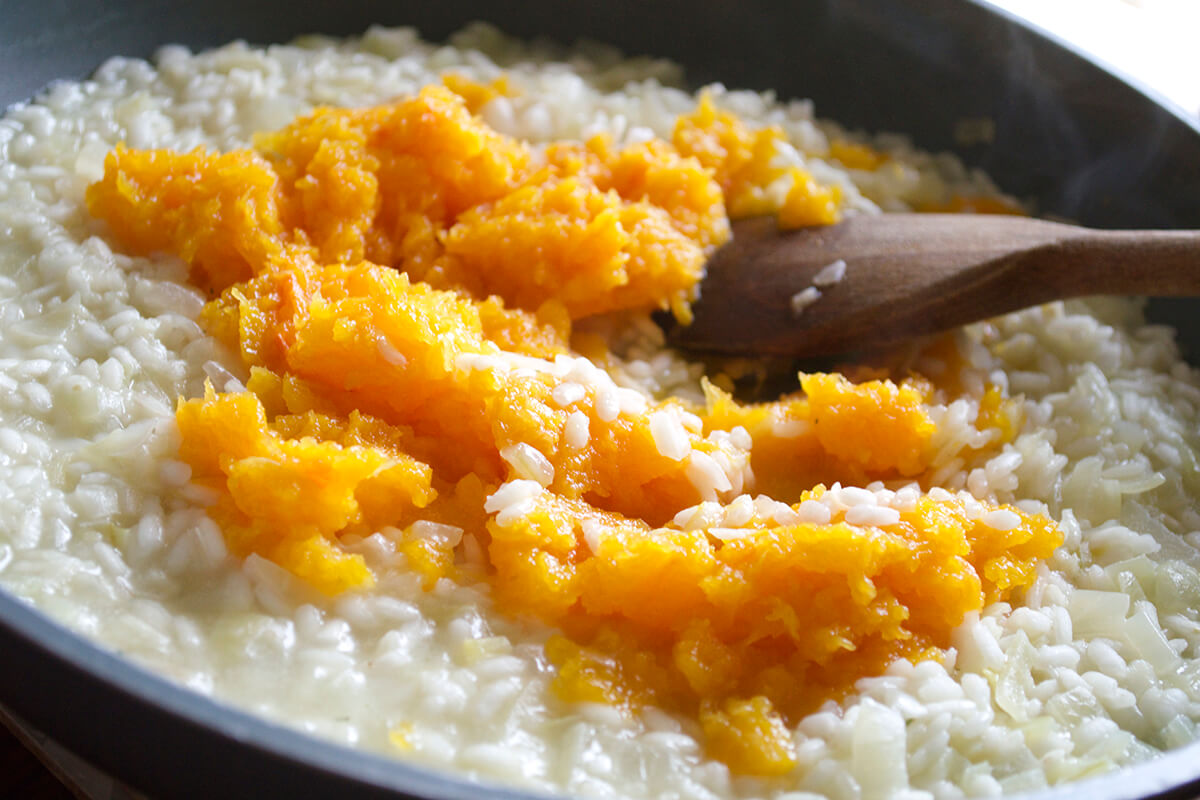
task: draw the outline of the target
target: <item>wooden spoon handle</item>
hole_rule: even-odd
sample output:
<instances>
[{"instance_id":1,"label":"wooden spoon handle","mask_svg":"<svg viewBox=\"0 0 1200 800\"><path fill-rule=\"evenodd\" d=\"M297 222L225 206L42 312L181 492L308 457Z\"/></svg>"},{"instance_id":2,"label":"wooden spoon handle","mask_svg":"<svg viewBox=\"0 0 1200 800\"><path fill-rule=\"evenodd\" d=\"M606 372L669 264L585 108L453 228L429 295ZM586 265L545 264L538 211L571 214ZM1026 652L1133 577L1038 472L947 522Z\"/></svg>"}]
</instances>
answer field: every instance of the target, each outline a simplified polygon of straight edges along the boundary
<instances>
[{"instance_id":1,"label":"wooden spoon handle","mask_svg":"<svg viewBox=\"0 0 1200 800\"><path fill-rule=\"evenodd\" d=\"M1160 296L1200 295L1200 231L1096 231L1079 229L1081 233L1050 247L1034 249L1026 254L1032 265L1061 270L1061 297L1106 294L1126 294Z\"/></svg>"},{"instance_id":2,"label":"wooden spoon handle","mask_svg":"<svg viewBox=\"0 0 1200 800\"><path fill-rule=\"evenodd\" d=\"M1200 231L1100 231L1030 218L951 214L886 214L852 217L834 226L779 233L772 219L749 219L734 223L735 237L711 258L692 325L671 331L672 342L694 349L743 354L828 355L881 346L1058 299L1101 294L1200 295ZM820 299L797 309L821 269L838 259L847 265L841 282L820 289Z\"/></svg>"},{"instance_id":3,"label":"wooden spoon handle","mask_svg":"<svg viewBox=\"0 0 1200 800\"><path fill-rule=\"evenodd\" d=\"M881 309L880 323L892 318L894 332L915 334L942 330L1050 301L1096 295L1138 295L1161 296L1200 295L1200 231L1101 231L1033 220L1014 220L1011 228L997 218L994 229L999 241L980 238L972 248L969 268L951 268L931 255L929 266L930 285L924 290L911 290L903 307ZM946 267L945 274L939 277L941 267Z\"/></svg>"}]
</instances>

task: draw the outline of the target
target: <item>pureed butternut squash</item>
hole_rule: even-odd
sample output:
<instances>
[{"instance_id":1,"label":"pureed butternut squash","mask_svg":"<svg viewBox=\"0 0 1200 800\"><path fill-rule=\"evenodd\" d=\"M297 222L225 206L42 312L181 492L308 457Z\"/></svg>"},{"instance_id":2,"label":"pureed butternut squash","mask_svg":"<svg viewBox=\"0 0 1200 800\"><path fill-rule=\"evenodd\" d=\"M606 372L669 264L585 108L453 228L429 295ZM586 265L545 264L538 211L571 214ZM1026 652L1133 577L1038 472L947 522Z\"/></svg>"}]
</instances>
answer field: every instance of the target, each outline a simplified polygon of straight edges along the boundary
<instances>
[{"instance_id":1,"label":"pureed butternut squash","mask_svg":"<svg viewBox=\"0 0 1200 800\"><path fill-rule=\"evenodd\" d=\"M851 381L837 374L802 375L802 391L773 403L742 405L711 384L702 407L617 386L601 368L606 357L589 341L589 361L572 348L572 321L595 314L668 308L685 323L709 253L729 237L729 216L775 213L784 227L836 222L841 194L797 167L774 166L781 130L751 128L703 97L694 112L679 118L672 138L618 147L606 137L536 147L491 130L470 110L505 87L453 79L393 104L365 109L321 109L257 140L254 150L221 153L115 150L87 195L88 206L129 250L174 252L190 264L194 281L214 296L202 314L207 331L238 351L250 372L247 390L180 401L181 457L220 499L209 509L234 553L268 558L324 592L369 591L374 579L361 557L339 547L340 538L385 531L431 588L438 580L489 581L504 612L535 617L562 630L546 645L562 699L665 708L697 717L711 754L743 774L783 774L795 764L788 724L899 657L933 658L966 614L1028 585L1062 537L1048 519L947 494L841 489L842 485L927 483L935 426L927 410L934 387L924 379ZM997 446L1015 434L1014 408L994 388L975 422ZM844 152L858 163L873 155L857 146Z\"/></svg>"}]
</instances>

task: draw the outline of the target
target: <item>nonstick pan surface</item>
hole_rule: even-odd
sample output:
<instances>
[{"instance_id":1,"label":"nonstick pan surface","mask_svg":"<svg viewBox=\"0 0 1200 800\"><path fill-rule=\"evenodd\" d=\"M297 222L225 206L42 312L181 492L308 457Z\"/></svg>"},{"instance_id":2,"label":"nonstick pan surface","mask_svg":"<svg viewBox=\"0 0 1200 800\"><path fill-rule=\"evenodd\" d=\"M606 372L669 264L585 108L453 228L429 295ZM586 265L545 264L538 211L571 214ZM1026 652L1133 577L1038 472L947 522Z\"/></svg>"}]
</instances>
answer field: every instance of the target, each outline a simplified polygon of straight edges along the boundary
<instances>
[{"instance_id":1,"label":"nonstick pan surface","mask_svg":"<svg viewBox=\"0 0 1200 800\"><path fill-rule=\"evenodd\" d=\"M197 49L240 38L259 43L284 41L302 33L352 34L372 24L413 25L436 41L472 20L485 19L520 37L547 37L567 44L583 37L615 44L632 53L667 57L684 63L692 81L777 90L782 97L812 97L820 114L853 127L906 132L925 150L953 150L990 173L1004 189L1048 212L1100 227L1200 227L1200 129L1182 114L1062 45L973 0L742 0L451 2L293 0L285 4L222 0L186 4L148 0L0 0L0 108L23 100L54 79L82 79L110 55L149 56L162 44L180 42ZM153 797L313 797L516 798L528 795L478 785L310 738L181 689L72 634L0 590L0 701L86 759ZM1037 795L1042 798L1200 797L1200 747L1198 743L1132 769ZM1151 317L1175 325L1194 360L1200 352L1200 299L1154 303ZM972 119L992 119L996 129L992 143L959 147L955 126Z\"/></svg>"}]
</instances>

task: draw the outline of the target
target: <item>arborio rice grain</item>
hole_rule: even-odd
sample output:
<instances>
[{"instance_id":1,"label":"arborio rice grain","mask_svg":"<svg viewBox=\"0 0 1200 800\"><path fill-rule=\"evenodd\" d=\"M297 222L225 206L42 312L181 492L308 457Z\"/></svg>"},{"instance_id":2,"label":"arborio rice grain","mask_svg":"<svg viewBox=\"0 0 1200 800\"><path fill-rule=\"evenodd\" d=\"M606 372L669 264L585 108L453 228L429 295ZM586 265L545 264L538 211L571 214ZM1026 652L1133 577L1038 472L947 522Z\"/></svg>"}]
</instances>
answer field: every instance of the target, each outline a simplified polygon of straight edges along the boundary
<instances>
[{"instance_id":1,"label":"arborio rice grain","mask_svg":"<svg viewBox=\"0 0 1200 800\"><path fill-rule=\"evenodd\" d=\"M6 588L75 630L204 693L339 743L391 754L477 778L586 796L855 798L984 796L1035 789L1144 760L1195 739L1200 716L1200 483L1200 381L1180 359L1169 330L1144 324L1136 301L1118 300L1049 304L970 329L958 338L966 397L936 408L939 490L1050 512L1067 537L1018 607L995 605L964 621L944 662L894 663L884 675L859 681L855 695L806 717L795 730L800 767L781 780L739 778L703 755L696 723L653 710L635 717L607 706L564 707L549 694L550 671L541 646L550 631L493 614L485 589L443 581L426 594L383 534L354 543L381 578L377 591L323 600L264 558L233 559L203 507L212 500L175 456L174 402L198 393L207 377L221 391L242 388L243 369L194 322L204 298L186 285L186 268L174 258L132 258L113 251L82 205L83 188L102 174L102 158L119 140L139 148L245 147L254 131L275 128L317 104L365 105L413 92L449 69L484 82L505 71L520 94L495 98L481 112L501 132L540 141L608 132L623 142L668 135L675 116L694 106L673 65L592 48L564 60L475 26L440 47L421 42L410 29L375 29L347 42L316 38L263 50L236 43L201 55L164 47L153 64L115 57L85 83L61 83L0 119L0 504L0 580ZM819 158L836 126L813 119L810 104L716 87L717 101L746 118L784 126L800 159L818 179L842 185L849 207L868 213L916 206L950 186L974 193L994 191L984 177L888 137L894 170L849 171ZM614 337L625 357L604 400L613 418L644 391L695 396L698 370L664 349L656 328L639 319ZM827 521L834 510L877 525L916 502L916 489L842 486L799 508L764 509L781 521ZM1023 396L1026 424L1014 441L988 456L964 457L986 381ZM544 463L517 449L504 457L528 475L490 510L516 509L547 482ZM689 463L689 477L716 492L730 476L712 458ZM684 422L664 415L653 429L664 453L677 452ZM703 503L679 524L742 533ZM587 417L569 424L568 438L582 448L588 441ZM991 511L983 521L998 530L1013 525L1012 512ZM917 369L941 379L951 365L928 357ZM580 398L566 381L553 398L565 408ZM462 537L440 525L429 536ZM832 264L821 285L841 277Z\"/></svg>"}]
</instances>

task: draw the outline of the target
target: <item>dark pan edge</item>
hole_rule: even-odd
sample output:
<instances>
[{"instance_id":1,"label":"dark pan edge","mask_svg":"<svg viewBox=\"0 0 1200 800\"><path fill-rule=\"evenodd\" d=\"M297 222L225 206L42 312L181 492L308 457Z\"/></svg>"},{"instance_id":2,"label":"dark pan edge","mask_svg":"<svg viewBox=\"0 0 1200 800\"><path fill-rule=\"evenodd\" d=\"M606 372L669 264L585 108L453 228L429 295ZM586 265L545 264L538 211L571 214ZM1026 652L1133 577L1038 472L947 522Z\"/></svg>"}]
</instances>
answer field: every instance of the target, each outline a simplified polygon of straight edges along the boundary
<instances>
[{"instance_id":1,"label":"dark pan edge","mask_svg":"<svg viewBox=\"0 0 1200 800\"><path fill-rule=\"evenodd\" d=\"M985 12L1004 19L1007 23L1020 27L1093 66L1136 91L1156 106L1172 115L1179 121L1200 135L1200 112L1193 113L1162 93L1142 79L1114 65L1107 60L1059 34L1004 8L993 5L985 0L962 0L981 9Z\"/></svg>"},{"instance_id":2,"label":"dark pan edge","mask_svg":"<svg viewBox=\"0 0 1200 800\"><path fill-rule=\"evenodd\" d=\"M549 796L483 784L318 739L218 702L174 683L75 634L5 590L0 590L0 683L26 689L5 699L15 711L38 728L52 732L58 742L152 797L206 798L244 796L249 790L255 798L336 797L375 798L435 800L539 800ZM1142 763L1103 776L1017 797L1040 800L1189 800L1200 794L1200 740ZM184 783L178 775L189 773L193 776Z\"/></svg>"},{"instance_id":3,"label":"dark pan edge","mask_svg":"<svg viewBox=\"0 0 1200 800\"><path fill-rule=\"evenodd\" d=\"M0 591L0 685L22 688L6 694L5 703L23 718L83 758L153 797L308 797L343 797L351 790L356 798L421 798L425 800L472 800L484 794L497 800L529 800L540 795L483 784L321 740L209 698L158 675L76 634L5 590Z\"/></svg>"}]
</instances>

